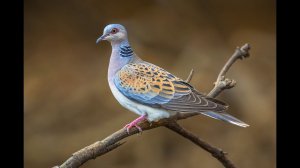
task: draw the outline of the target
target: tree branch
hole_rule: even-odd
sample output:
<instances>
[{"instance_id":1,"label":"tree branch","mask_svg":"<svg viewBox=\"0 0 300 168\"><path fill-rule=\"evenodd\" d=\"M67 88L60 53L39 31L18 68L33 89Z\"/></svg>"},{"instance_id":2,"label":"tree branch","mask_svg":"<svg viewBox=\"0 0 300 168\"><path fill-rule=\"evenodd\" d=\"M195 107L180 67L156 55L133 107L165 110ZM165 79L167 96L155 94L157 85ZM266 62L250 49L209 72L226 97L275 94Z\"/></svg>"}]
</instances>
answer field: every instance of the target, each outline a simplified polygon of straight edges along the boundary
<instances>
[{"instance_id":1,"label":"tree branch","mask_svg":"<svg viewBox=\"0 0 300 168\"><path fill-rule=\"evenodd\" d=\"M236 85L236 81L224 77L229 69L237 59L241 59L246 58L250 56L249 52L250 48L250 44L246 44L241 47L242 48L237 47L234 53L226 63L220 72L215 83L214 84L215 86L207 96L214 97L215 97L220 94L223 90L232 88L233 87Z\"/></svg>"},{"instance_id":2,"label":"tree branch","mask_svg":"<svg viewBox=\"0 0 300 168\"><path fill-rule=\"evenodd\" d=\"M129 136L139 133L139 130L134 127L127 134L126 128L122 128L101 141L98 141L72 154L73 155L60 166L55 166L52 168L77 168L89 160L94 159L97 157L109 152L115 149L126 142L119 142ZM157 127L164 126L171 130L188 139L211 154L217 159L227 168L235 168L232 162L226 157L225 153L220 149L216 148L196 136L179 125L176 121L198 115L198 113L180 113L170 118L166 119L162 119L157 122L150 123L146 121L142 121L139 125L143 131L149 130ZM246 44L240 48L237 48L234 53L226 63L219 74L214 87L208 95L211 97L215 97L220 94L223 90L231 88L235 86L236 82L232 80L225 78L226 73L233 64L237 59L242 59L249 56L250 45ZM186 81L186 82L190 82L194 73L192 69Z\"/></svg>"},{"instance_id":3,"label":"tree branch","mask_svg":"<svg viewBox=\"0 0 300 168\"><path fill-rule=\"evenodd\" d=\"M226 157L226 153L222 151L222 150L215 147L214 147L203 140L196 136L192 133L182 127L176 122L170 122L164 127L166 127L177 133L182 136L188 139L194 143L208 152L212 154L212 156L219 160L226 168L235 168L234 164Z\"/></svg>"}]
</instances>

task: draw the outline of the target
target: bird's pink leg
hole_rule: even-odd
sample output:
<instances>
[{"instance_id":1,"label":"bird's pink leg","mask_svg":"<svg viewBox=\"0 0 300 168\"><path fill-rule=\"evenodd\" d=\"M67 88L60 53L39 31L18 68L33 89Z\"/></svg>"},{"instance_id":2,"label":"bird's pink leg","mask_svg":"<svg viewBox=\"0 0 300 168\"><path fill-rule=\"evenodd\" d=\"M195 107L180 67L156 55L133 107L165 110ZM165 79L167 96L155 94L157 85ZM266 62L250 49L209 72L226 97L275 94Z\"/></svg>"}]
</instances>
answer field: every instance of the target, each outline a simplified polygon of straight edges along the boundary
<instances>
[{"instance_id":1,"label":"bird's pink leg","mask_svg":"<svg viewBox=\"0 0 300 168\"><path fill-rule=\"evenodd\" d=\"M124 128L126 128L128 135L129 133L130 128L135 127L141 132L142 132L141 126L140 128L137 124L138 124L138 123L146 118L146 115L143 115L139 117L134 120L130 123L125 126Z\"/></svg>"}]
</instances>

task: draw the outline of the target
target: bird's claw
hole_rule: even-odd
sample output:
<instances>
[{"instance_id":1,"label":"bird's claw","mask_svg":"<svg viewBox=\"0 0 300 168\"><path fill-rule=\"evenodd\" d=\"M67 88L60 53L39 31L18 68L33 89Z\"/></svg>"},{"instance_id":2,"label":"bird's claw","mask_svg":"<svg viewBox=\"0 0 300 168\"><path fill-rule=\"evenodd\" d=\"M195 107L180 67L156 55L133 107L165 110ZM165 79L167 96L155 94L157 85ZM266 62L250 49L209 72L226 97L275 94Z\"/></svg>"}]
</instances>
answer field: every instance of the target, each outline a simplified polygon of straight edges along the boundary
<instances>
[{"instance_id":1,"label":"bird's claw","mask_svg":"<svg viewBox=\"0 0 300 168\"><path fill-rule=\"evenodd\" d=\"M137 125L137 124L146 118L146 114L143 115L134 120L130 123L126 125L125 125L124 129L125 127L127 132L129 135L129 132L130 128L135 127L139 130L140 133L143 131L142 128Z\"/></svg>"},{"instance_id":2,"label":"bird's claw","mask_svg":"<svg viewBox=\"0 0 300 168\"><path fill-rule=\"evenodd\" d=\"M125 127L128 134L131 134L129 133L130 129L130 128L135 127L139 130L139 133L143 133L141 132L143 131L141 127L136 124L128 123L130 124L125 125L124 129Z\"/></svg>"}]
</instances>

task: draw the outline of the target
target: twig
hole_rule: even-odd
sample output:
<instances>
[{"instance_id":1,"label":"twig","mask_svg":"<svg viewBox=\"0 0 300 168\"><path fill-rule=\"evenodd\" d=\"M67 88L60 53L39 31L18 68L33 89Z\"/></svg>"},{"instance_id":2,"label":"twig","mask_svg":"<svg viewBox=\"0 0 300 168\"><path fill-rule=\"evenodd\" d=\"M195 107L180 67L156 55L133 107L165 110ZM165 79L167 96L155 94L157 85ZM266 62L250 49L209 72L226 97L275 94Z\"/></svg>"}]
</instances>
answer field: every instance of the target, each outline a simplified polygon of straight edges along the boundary
<instances>
[{"instance_id":1,"label":"twig","mask_svg":"<svg viewBox=\"0 0 300 168\"><path fill-rule=\"evenodd\" d=\"M187 139L188 139L208 152L212 154L212 156L219 160L226 168L235 168L234 164L226 157L226 153L222 151L222 150L215 147L214 147L203 140L196 136L192 133L182 127L176 122L170 122L164 127L166 127L179 134Z\"/></svg>"},{"instance_id":2,"label":"twig","mask_svg":"<svg viewBox=\"0 0 300 168\"><path fill-rule=\"evenodd\" d=\"M225 76L226 74L229 69L237 59L241 59L246 58L250 56L249 52L250 48L250 45L246 43L246 44L241 47L242 48L237 47L234 53L226 63L220 72L215 83L214 84L215 86L207 96L211 97L215 97L220 94L223 90L232 88L233 87L236 85L236 81L231 79L225 78Z\"/></svg>"},{"instance_id":3,"label":"twig","mask_svg":"<svg viewBox=\"0 0 300 168\"><path fill-rule=\"evenodd\" d=\"M184 81L188 83L191 81L191 80L193 76L194 71L195 70L191 69L190 73L186 80Z\"/></svg>"},{"instance_id":4,"label":"twig","mask_svg":"<svg viewBox=\"0 0 300 168\"><path fill-rule=\"evenodd\" d=\"M72 154L73 155L60 166L55 166L52 168L77 168L89 160L94 159L97 157L109 152L114 149L115 149L125 143L119 141L129 136L139 133L139 131L137 128L133 127L128 134L125 128L123 128L112 134L103 140L102 141L98 141L93 144L86 147ZM177 120L185 119L198 114L194 113L178 113L178 114L168 119L162 119L157 122L150 123L146 121L142 121L139 125L144 131L152 129L157 127L164 126L175 132L188 139L208 152L212 154L212 156L216 158L227 168L235 168L232 162L228 159L223 151L213 146L202 140L176 123ZM237 48L234 54L230 58L222 69L218 76L215 86L212 91L207 95L211 97L215 97L220 94L223 90L228 89L234 87L236 82L233 80L228 79L224 79L226 73L232 65L237 59L241 59L245 57L249 56L250 45L246 44L242 48ZM186 81L187 83L192 79L193 73L192 69Z\"/></svg>"}]
</instances>

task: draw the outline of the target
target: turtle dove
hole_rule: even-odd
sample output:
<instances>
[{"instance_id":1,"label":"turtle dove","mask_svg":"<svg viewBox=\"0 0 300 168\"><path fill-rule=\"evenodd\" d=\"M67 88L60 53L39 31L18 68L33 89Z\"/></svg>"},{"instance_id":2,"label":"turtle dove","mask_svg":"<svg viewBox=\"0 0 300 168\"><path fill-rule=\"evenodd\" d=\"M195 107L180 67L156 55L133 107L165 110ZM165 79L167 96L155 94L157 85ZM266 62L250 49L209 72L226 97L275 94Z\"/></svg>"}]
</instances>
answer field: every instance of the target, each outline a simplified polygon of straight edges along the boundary
<instances>
[{"instance_id":1,"label":"turtle dove","mask_svg":"<svg viewBox=\"0 0 300 168\"><path fill-rule=\"evenodd\" d=\"M103 35L97 39L96 43L105 40L110 42L112 47L112 51L109 64L108 73L108 80L109 86L114 96L122 106L135 113L141 116L125 126L128 133L130 128L135 127L142 131L142 130L137 124L142 120L146 119L150 122L173 116L177 113L194 112L198 113L243 127L250 126L225 112L228 107L226 104L218 100L203 95L192 86L181 79L161 68L148 62L144 61L135 54L128 41L127 32L124 26L117 24L109 24L104 28Z\"/></svg>"}]
</instances>

